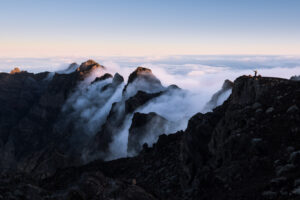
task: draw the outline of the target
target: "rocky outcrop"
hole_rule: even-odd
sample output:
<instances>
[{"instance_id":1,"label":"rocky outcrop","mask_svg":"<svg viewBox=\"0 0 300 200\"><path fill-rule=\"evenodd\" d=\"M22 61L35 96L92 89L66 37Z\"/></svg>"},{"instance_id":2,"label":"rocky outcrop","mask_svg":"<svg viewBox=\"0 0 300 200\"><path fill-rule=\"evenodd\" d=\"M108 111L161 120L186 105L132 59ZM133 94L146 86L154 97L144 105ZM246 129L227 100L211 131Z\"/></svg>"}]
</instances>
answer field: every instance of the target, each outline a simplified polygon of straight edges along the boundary
<instances>
[{"instance_id":1,"label":"rocky outcrop","mask_svg":"<svg viewBox=\"0 0 300 200\"><path fill-rule=\"evenodd\" d=\"M114 77L113 78L113 83L118 84L123 83L124 82L124 78L118 73L115 73Z\"/></svg>"},{"instance_id":2,"label":"rocky outcrop","mask_svg":"<svg viewBox=\"0 0 300 200\"><path fill-rule=\"evenodd\" d=\"M161 84L160 80L155 77L150 69L142 67L138 67L135 71L131 73L128 79L128 81L124 88L123 93L128 96L128 97L133 96L136 91L144 91L150 93L162 91L164 89L162 85Z\"/></svg>"},{"instance_id":3,"label":"rocky outcrop","mask_svg":"<svg viewBox=\"0 0 300 200\"><path fill-rule=\"evenodd\" d=\"M11 73L9 74L14 74L19 73L22 71L17 67L15 68L9 72Z\"/></svg>"},{"instance_id":4,"label":"rocky outcrop","mask_svg":"<svg viewBox=\"0 0 300 200\"><path fill-rule=\"evenodd\" d=\"M124 79L120 74L116 73L113 78L112 83L105 85L102 89L102 91L104 91L110 88L111 89L115 90L116 88L124 82Z\"/></svg>"},{"instance_id":5,"label":"rocky outcrop","mask_svg":"<svg viewBox=\"0 0 300 200\"><path fill-rule=\"evenodd\" d=\"M61 148L60 144L63 143L65 136L60 135L60 133L53 130L53 126L58 118L62 107L69 95L75 88L80 81L95 69L101 66L90 61L82 64L75 72L68 74L55 74L51 81L44 81L49 73L36 74L36 75L25 72L12 75L2 74L3 80L0 84L7 84L11 85L0 87L4 92L2 97L7 104L1 113L3 117L11 115L13 117L9 121L1 120L1 127L5 127L5 131L1 132L1 136L3 136L3 140L0 152L2 159L0 165L2 169L33 171L39 171L39 167L42 159L48 162L56 162L48 158L56 158L57 156L53 149ZM66 162L59 162L64 166ZM63 157L59 155L60 159ZM41 168L40 170L45 170Z\"/></svg>"},{"instance_id":6,"label":"rocky outcrop","mask_svg":"<svg viewBox=\"0 0 300 200\"><path fill-rule=\"evenodd\" d=\"M76 71L80 73L80 76L86 75L92 73L93 71L94 70L98 68L103 69L105 69L105 67L99 64L93 60L89 60L85 62L80 65L76 70Z\"/></svg>"},{"instance_id":7,"label":"rocky outcrop","mask_svg":"<svg viewBox=\"0 0 300 200\"><path fill-rule=\"evenodd\" d=\"M113 76L111 74L107 73L104 74L104 75L100 77L96 77L94 81L91 82L91 84L93 84L97 82L105 80L109 78L113 78Z\"/></svg>"},{"instance_id":8,"label":"rocky outcrop","mask_svg":"<svg viewBox=\"0 0 300 200\"><path fill-rule=\"evenodd\" d=\"M173 124L166 119L152 112L147 114L136 112L133 117L131 126L129 130L128 142L128 146L127 151L129 155L135 155L141 151L143 146L145 143L149 146L156 142L157 141L159 136L165 133L169 133L168 128L169 130L169 126L173 126L171 125ZM151 143L148 142L150 141Z\"/></svg>"},{"instance_id":9,"label":"rocky outcrop","mask_svg":"<svg viewBox=\"0 0 300 200\"><path fill-rule=\"evenodd\" d=\"M217 91L212 97L209 102L205 105L204 111L212 111L210 110L218 106L224 102L224 100L226 100L230 94L231 91L233 87L233 82L232 82L229 80L225 80L222 86L221 90Z\"/></svg>"},{"instance_id":10,"label":"rocky outcrop","mask_svg":"<svg viewBox=\"0 0 300 200\"><path fill-rule=\"evenodd\" d=\"M7 150L8 146L13 145L8 143L11 132L20 122L28 113L33 105L37 103L37 101L43 93L43 89L48 85L42 81L47 75L47 73L34 74L25 72L22 73L17 73L12 75L5 73L0 73L0 132L0 151L2 153L2 158L0 162L0 168L6 168L1 164L9 162L9 158L6 158L5 154L10 155Z\"/></svg>"},{"instance_id":11,"label":"rocky outcrop","mask_svg":"<svg viewBox=\"0 0 300 200\"><path fill-rule=\"evenodd\" d=\"M60 73L68 74L73 72L76 71L79 66L77 63L71 63L68 67L67 69L60 71L57 72Z\"/></svg>"},{"instance_id":12,"label":"rocky outcrop","mask_svg":"<svg viewBox=\"0 0 300 200\"><path fill-rule=\"evenodd\" d=\"M184 184L186 188L198 188L187 194L189 199L274 199L293 199L293 192L296 189L293 183L298 176L296 171L293 171L290 161L291 153L300 148L299 143L299 128L297 128L300 121L299 111L291 115L286 111L292 106L300 103L299 83L283 79L271 78L255 78L243 76L235 80L231 97L222 106L215 109L212 113L202 114L198 114L191 119L182 141L181 150L182 148L181 156L183 164L184 173L183 180L187 180Z\"/></svg>"},{"instance_id":13,"label":"rocky outcrop","mask_svg":"<svg viewBox=\"0 0 300 200\"><path fill-rule=\"evenodd\" d=\"M125 101L125 111L126 113L130 113L137 109L139 107L143 105L149 101L150 100L161 95L162 93L163 92L153 93L147 93L142 91L138 91L133 97L131 97Z\"/></svg>"},{"instance_id":14,"label":"rocky outcrop","mask_svg":"<svg viewBox=\"0 0 300 200\"><path fill-rule=\"evenodd\" d=\"M128 83L127 85L131 84L132 83L137 79L139 78L143 78L147 80L152 83L152 82L155 83L160 84L160 81L153 75L151 70L147 68L141 67L142 66L138 67L135 71L131 73L128 79Z\"/></svg>"}]
</instances>

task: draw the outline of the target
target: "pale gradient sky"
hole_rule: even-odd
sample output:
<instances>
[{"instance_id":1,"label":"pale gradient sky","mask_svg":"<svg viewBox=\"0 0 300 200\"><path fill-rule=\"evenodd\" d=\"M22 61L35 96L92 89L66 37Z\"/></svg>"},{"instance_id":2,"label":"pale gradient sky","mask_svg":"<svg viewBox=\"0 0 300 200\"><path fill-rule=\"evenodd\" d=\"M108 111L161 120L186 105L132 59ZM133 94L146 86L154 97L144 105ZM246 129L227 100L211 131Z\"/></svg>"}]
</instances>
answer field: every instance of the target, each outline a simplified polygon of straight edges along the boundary
<instances>
[{"instance_id":1,"label":"pale gradient sky","mask_svg":"<svg viewBox=\"0 0 300 200\"><path fill-rule=\"evenodd\" d=\"M173 0L46 0L0 0L0 57L39 57L62 56L129 56L207 54L253 54L258 55L263 54L300 55L300 0L183 0L179 1Z\"/></svg>"}]
</instances>

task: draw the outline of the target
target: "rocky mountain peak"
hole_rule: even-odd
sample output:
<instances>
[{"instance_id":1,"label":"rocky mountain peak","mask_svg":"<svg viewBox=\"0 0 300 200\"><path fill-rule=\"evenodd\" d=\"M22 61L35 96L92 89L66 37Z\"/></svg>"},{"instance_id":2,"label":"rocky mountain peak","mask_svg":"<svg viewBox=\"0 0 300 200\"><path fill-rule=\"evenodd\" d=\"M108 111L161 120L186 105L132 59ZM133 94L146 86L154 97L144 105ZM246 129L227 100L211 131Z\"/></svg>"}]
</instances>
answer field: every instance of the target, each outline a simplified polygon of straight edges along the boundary
<instances>
[{"instance_id":1,"label":"rocky mountain peak","mask_svg":"<svg viewBox=\"0 0 300 200\"><path fill-rule=\"evenodd\" d=\"M73 69L74 67L78 67L79 65L75 62L74 62L70 64L68 68L69 69Z\"/></svg>"},{"instance_id":2,"label":"rocky mountain peak","mask_svg":"<svg viewBox=\"0 0 300 200\"><path fill-rule=\"evenodd\" d=\"M71 72L76 70L79 66L78 64L74 62L75 63L71 63L67 69L67 71L70 71Z\"/></svg>"},{"instance_id":3,"label":"rocky mountain peak","mask_svg":"<svg viewBox=\"0 0 300 200\"><path fill-rule=\"evenodd\" d=\"M169 85L167 89L170 90L180 90L181 88L174 84L170 85Z\"/></svg>"},{"instance_id":4,"label":"rocky mountain peak","mask_svg":"<svg viewBox=\"0 0 300 200\"><path fill-rule=\"evenodd\" d=\"M87 60L86 62L82 63L79 67L78 69L77 67L77 71L82 72L88 72L97 68L100 68L105 69L105 67L99 64L93 60Z\"/></svg>"},{"instance_id":5,"label":"rocky mountain peak","mask_svg":"<svg viewBox=\"0 0 300 200\"><path fill-rule=\"evenodd\" d=\"M9 72L11 73L9 74L14 74L19 73L22 71L17 67L15 68Z\"/></svg>"},{"instance_id":6,"label":"rocky mountain peak","mask_svg":"<svg viewBox=\"0 0 300 200\"><path fill-rule=\"evenodd\" d=\"M118 73L115 73L114 77L113 78L113 83L118 83L119 84L123 82L124 82L124 78Z\"/></svg>"},{"instance_id":7,"label":"rocky mountain peak","mask_svg":"<svg viewBox=\"0 0 300 200\"><path fill-rule=\"evenodd\" d=\"M222 87L223 90L230 89L234 86L234 83L231 81L227 79L226 79L223 84Z\"/></svg>"},{"instance_id":8,"label":"rocky mountain peak","mask_svg":"<svg viewBox=\"0 0 300 200\"><path fill-rule=\"evenodd\" d=\"M141 151L143 144L147 143L148 145L152 145L151 143L149 144L147 142L144 138L151 138L149 137L155 138L153 142L157 140L158 137L164 133L167 129L168 125L170 125L170 122L168 120L154 112L147 113L149 114L143 113L135 112L133 116L131 127L130 126L129 132L127 148L127 152L131 155L137 154L137 153Z\"/></svg>"},{"instance_id":9,"label":"rocky mountain peak","mask_svg":"<svg viewBox=\"0 0 300 200\"><path fill-rule=\"evenodd\" d=\"M215 93L207 104L205 105L204 110L205 111L209 111L219 105L226 99L227 99L230 94L231 91L234 86L234 83L231 81L227 79L228 80L225 80L223 84L221 89Z\"/></svg>"},{"instance_id":10,"label":"rocky mountain peak","mask_svg":"<svg viewBox=\"0 0 300 200\"><path fill-rule=\"evenodd\" d=\"M148 79L153 79L153 81L159 81L153 74L151 70L152 69L149 69L144 67L139 66L136 70L131 73L128 79L128 84L133 82L136 78L140 77Z\"/></svg>"},{"instance_id":11,"label":"rocky mountain peak","mask_svg":"<svg viewBox=\"0 0 300 200\"><path fill-rule=\"evenodd\" d=\"M163 89L163 87L159 79L152 73L151 69L150 69L143 67L139 66L141 67L137 67L136 70L132 72L129 76L128 81L125 87L124 88L123 92L126 91L127 87L130 85L134 85L133 87L137 90L141 90L149 92L157 92Z\"/></svg>"}]
</instances>

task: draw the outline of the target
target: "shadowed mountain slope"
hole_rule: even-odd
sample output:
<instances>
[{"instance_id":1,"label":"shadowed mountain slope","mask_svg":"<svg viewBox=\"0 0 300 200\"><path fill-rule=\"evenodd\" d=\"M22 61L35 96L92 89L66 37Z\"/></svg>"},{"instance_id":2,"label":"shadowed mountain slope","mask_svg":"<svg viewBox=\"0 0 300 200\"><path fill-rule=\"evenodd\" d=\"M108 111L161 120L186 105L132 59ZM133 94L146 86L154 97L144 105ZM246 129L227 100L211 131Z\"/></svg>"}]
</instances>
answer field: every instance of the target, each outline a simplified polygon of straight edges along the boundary
<instances>
[{"instance_id":1,"label":"shadowed mountain slope","mask_svg":"<svg viewBox=\"0 0 300 200\"><path fill-rule=\"evenodd\" d=\"M235 200L270 199L292 200L299 199L300 191L300 109L300 81L268 77L257 77L241 76L233 82L227 82L220 92L216 93L212 99L215 103L223 91L233 90L226 102L207 113L198 113L190 118L187 129L170 134L167 127L177 125L156 113L140 113L138 109L171 90L180 91L177 86L163 87L160 82L149 69L139 67L130 75L128 83L121 90L119 100L111 104L103 124L95 134L78 141L79 143L70 142L70 138L85 135L74 126L78 115L62 115L61 111L83 79L94 71L106 69L93 61L88 61L69 74L55 74L51 80L44 80L49 73L33 74L24 71L12 74L0 73L1 138L0 147L1 158L0 199L46 199L50 200L71 199L133 199L187 199L214 200L231 199ZM112 150L112 139L116 135L120 134L119 130L128 130L127 135L128 143L125 148L128 152L135 151L137 155L108 161L103 161ZM105 75L82 90L80 94L92 90L101 94L108 90L114 91L123 84L123 78L118 73L114 76ZM152 144L143 144L144 137L154 137L158 140ZM93 161L86 164L82 160L82 156L90 154ZM58 119L65 119L64 130L57 128L61 126ZM100 96L104 102L114 93L108 92L109 96ZM74 113L72 105L79 102L75 101L66 111ZM62 116L73 116L74 120L69 121Z\"/></svg>"}]
</instances>

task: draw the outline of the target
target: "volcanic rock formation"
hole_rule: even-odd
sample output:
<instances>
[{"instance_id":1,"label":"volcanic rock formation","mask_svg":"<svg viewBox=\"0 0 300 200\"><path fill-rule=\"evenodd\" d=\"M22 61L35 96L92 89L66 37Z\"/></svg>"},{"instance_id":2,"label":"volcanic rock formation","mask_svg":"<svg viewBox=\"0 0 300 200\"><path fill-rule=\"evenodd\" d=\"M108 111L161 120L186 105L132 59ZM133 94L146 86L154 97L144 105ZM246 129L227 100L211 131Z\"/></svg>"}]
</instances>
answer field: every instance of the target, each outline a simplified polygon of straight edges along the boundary
<instances>
[{"instance_id":1,"label":"volcanic rock formation","mask_svg":"<svg viewBox=\"0 0 300 200\"><path fill-rule=\"evenodd\" d=\"M168 127L177 125L156 113L141 113L139 109L165 94L182 90L175 86L163 87L160 82L149 69L139 67L129 77L128 82L125 86L123 77L118 74L106 75L82 89L78 86L96 70L106 69L93 61L86 61L69 74L55 73L51 80L47 79L49 72L34 74L26 72L12 74L0 73L0 172L0 199L45 199L49 200L78 199L88 200L93 199L146 199L206 199L231 199L235 200L270 199L292 200L299 199L300 191L300 109L300 82L278 78L241 76L233 82L225 81L222 90L214 95L210 103L218 101L222 92L232 90L228 99L221 105L206 113L198 113L191 118L186 129L170 134ZM105 115L101 115L105 120L95 118L99 125L94 134L89 135L83 126L77 126L87 110L92 113L94 99L71 98L77 95L95 93L100 94L97 106L104 106L112 97L116 90L120 90L120 98L114 102ZM126 150L136 156L111 160L113 138L128 129ZM80 102L88 99L93 103L82 109ZM152 143L143 138L155 137Z\"/></svg>"}]
</instances>

